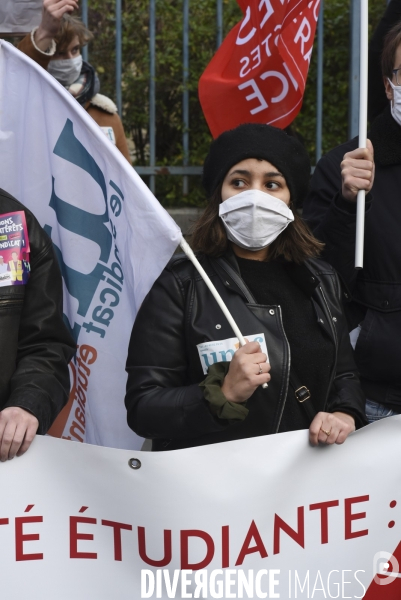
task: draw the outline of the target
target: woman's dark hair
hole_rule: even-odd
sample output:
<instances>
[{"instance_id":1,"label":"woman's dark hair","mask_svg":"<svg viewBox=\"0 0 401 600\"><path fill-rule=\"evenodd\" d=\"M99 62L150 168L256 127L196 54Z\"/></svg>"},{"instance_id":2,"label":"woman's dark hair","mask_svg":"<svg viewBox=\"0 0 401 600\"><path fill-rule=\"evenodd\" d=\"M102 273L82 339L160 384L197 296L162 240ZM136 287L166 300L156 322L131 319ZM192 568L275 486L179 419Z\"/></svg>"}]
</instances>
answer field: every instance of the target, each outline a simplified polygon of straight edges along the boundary
<instances>
[{"instance_id":1,"label":"woman's dark hair","mask_svg":"<svg viewBox=\"0 0 401 600\"><path fill-rule=\"evenodd\" d=\"M388 77L392 81L396 52L401 43L401 22L399 22L388 32L385 38L383 47L382 58L382 73L384 77Z\"/></svg>"},{"instance_id":2,"label":"woman's dark hair","mask_svg":"<svg viewBox=\"0 0 401 600\"><path fill-rule=\"evenodd\" d=\"M318 257L325 245L316 239L300 215L293 208L294 219L269 247L269 260L281 257L288 261L299 264L309 258ZM192 234L191 245L195 251L199 251L209 256L218 257L227 252L229 241L223 223L219 216L219 206L222 200L221 195L222 184L221 183L212 195L204 212L195 224Z\"/></svg>"}]
</instances>

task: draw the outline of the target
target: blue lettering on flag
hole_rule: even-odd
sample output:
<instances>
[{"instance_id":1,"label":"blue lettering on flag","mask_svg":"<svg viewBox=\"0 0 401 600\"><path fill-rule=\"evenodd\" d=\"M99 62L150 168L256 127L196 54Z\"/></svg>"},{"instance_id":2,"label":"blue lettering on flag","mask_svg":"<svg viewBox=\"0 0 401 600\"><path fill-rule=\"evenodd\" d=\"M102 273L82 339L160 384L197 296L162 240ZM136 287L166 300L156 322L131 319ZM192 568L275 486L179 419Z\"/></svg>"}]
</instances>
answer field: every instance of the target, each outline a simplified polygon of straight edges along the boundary
<instances>
[{"instance_id":1,"label":"blue lettering on flag","mask_svg":"<svg viewBox=\"0 0 401 600\"><path fill-rule=\"evenodd\" d=\"M107 190L104 176L101 170L93 158L79 140L75 136L73 129L73 124L70 119L67 119L66 123L53 151L58 156L85 170L101 187L105 201L107 201Z\"/></svg>"},{"instance_id":2,"label":"blue lettering on flag","mask_svg":"<svg viewBox=\"0 0 401 600\"><path fill-rule=\"evenodd\" d=\"M90 274L82 273L68 266L64 261L61 249L53 243L66 287L70 295L78 300L78 313L82 318L86 316L100 282L110 276L106 281L116 289L122 292L123 277L122 268L120 275L116 270L117 263L112 263L111 269L106 266L110 258L113 241L113 236L107 225L114 229L110 222L107 201L107 187L103 173L94 159L74 134L72 121L68 118L54 148L54 154L86 171L100 187L105 201L105 212L100 215L94 214L72 205L58 197L55 191L55 181L52 177L52 193L49 205L55 211L58 223L65 229L96 243L100 250L100 261L105 264L98 263ZM94 309L92 317L96 323L83 323L86 331L95 333L103 337L115 312L110 309L99 306ZM64 320L76 342L82 326L75 322L71 325L65 314ZM110 181L110 186L125 199L120 189L114 182ZM52 228L47 224L44 228L51 238ZM101 294L100 302L104 305L107 294ZM117 213L113 211L118 218L121 210Z\"/></svg>"}]
</instances>

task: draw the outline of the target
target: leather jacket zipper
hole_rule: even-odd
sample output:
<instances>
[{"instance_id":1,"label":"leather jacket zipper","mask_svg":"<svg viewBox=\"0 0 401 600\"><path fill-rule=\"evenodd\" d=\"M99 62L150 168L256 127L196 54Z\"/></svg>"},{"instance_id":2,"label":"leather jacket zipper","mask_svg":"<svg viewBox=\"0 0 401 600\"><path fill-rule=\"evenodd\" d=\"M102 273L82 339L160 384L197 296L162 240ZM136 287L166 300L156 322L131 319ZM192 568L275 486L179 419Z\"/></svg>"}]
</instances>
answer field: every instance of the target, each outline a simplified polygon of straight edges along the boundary
<instances>
[{"instance_id":1,"label":"leather jacket zipper","mask_svg":"<svg viewBox=\"0 0 401 600\"><path fill-rule=\"evenodd\" d=\"M5 308L16 306L20 306L23 302L23 298L22 297L17 299L16 298L12 299L0 299L0 308L4 307Z\"/></svg>"},{"instance_id":2,"label":"leather jacket zipper","mask_svg":"<svg viewBox=\"0 0 401 600\"><path fill-rule=\"evenodd\" d=\"M321 293L324 303L329 319L330 326L332 331L333 337L335 344L335 359L331 373L330 378L329 387L328 385L324 406L325 409L326 407L329 393L333 383L337 363L338 341L337 337L337 333L333 324L333 318L328 305L325 295L321 286L318 287Z\"/></svg>"},{"instance_id":3,"label":"leather jacket zipper","mask_svg":"<svg viewBox=\"0 0 401 600\"><path fill-rule=\"evenodd\" d=\"M253 304L258 305L251 292L243 281L227 261L223 259L218 259L219 264L234 282L244 296L247 302ZM290 346L284 328L283 324L281 306L277 305L281 328L287 349L288 363L288 375L286 383L285 394L277 426L274 433L278 432L281 422L285 406L288 393L291 359ZM268 348L268 339L266 342Z\"/></svg>"},{"instance_id":4,"label":"leather jacket zipper","mask_svg":"<svg viewBox=\"0 0 401 600\"><path fill-rule=\"evenodd\" d=\"M287 349L287 354L288 358L287 362L288 366L288 375L286 381L286 385L284 399L279 417L278 423L276 428L275 433L278 433L282 418L287 398L288 393L289 381L289 377L291 365L291 357L290 346L284 328L283 324L281 306L277 305L279 316L281 328L285 341Z\"/></svg>"}]
</instances>

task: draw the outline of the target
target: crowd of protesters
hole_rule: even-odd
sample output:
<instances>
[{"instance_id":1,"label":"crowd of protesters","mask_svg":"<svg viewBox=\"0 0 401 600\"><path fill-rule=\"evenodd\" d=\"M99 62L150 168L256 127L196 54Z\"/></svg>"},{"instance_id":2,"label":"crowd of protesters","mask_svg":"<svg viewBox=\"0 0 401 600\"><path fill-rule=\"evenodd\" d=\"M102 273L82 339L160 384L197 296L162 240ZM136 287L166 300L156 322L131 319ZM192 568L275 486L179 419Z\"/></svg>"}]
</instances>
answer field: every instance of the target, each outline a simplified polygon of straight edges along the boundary
<instances>
[{"instance_id":1,"label":"crowd of protesters","mask_svg":"<svg viewBox=\"0 0 401 600\"><path fill-rule=\"evenodd\" d=\"M378 81L379 55L381 59L382 95L375 85L370 106L371 124L367 148L358 148L357 138L330 151L318 164L310 183L310 162L302 143L281 130L262 124L244 124L221 135L213 142L204 163L203 182L209 204L194 229L192 243L203 266L243 332L254 339L239 348L231 345L233 333L205 284L187 257L175 256L149 292L135 321L127 361L128 379L126 401L129 426L140 435L152 439L152 450L169 450L307 428L312 445L342 443L352 431L378 419L401 413L401 247L399 243L401 171L401 1L391 1L371 43L371 79ZM2 339L0 383L0 461L26 452L36 432L44 435L69 397L68 364L75 347L62 322L61 277L50 240L27 208L0 189L0 215L25 211L31 251L24 280L0 286L0 330ZM99 93L100 85L94 67L82 60L81 49L92 37L81 21L69 14L79 7L76 0L44 0L41 24L22 40L18 47L50 73L77 99L129 161L129 154L123 127L114 102ZM366 190L364 270L354 270L356 199L359 190ZM303 204L303 217L296 209Z\"/></svg>"}]
</instances>

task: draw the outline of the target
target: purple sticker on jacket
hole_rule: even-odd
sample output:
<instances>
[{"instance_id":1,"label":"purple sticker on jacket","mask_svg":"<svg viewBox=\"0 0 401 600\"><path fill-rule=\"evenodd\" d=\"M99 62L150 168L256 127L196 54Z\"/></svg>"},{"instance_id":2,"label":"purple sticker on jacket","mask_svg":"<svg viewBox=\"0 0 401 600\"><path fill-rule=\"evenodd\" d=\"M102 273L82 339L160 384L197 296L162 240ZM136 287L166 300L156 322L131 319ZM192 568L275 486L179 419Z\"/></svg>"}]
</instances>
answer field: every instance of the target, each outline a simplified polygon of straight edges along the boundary
<instances>
[{"instance_id":1,"label":"purple sticker on jacket","mask_svg":"<svg viewBox=\"0 0 401 600\"><path fill-rule=\"evenodd\" d=\"M30 250L28 233L24 211L11 212L13 213L0 214L0 287L14 285L23 285L27 283L30 275L30 265L29 256Z\"/></svg>"}]
</instances>

